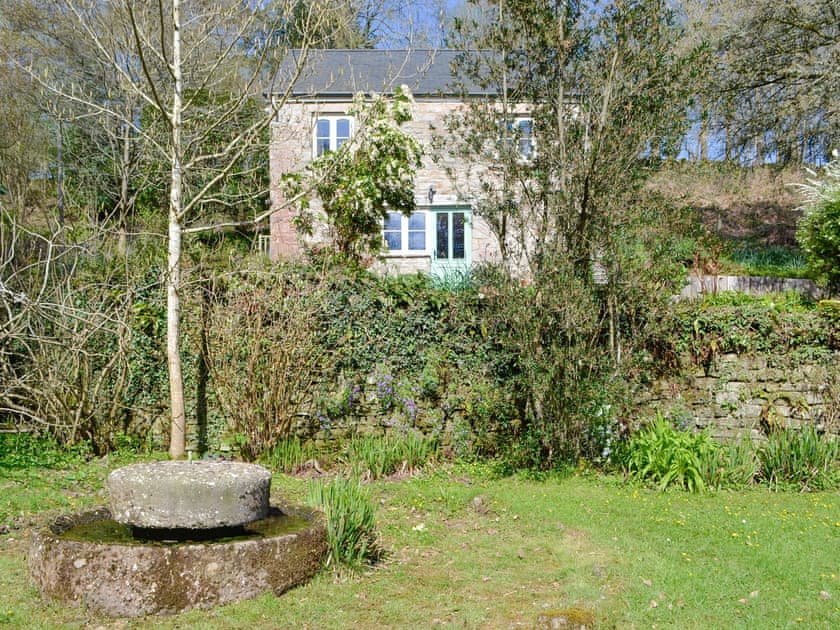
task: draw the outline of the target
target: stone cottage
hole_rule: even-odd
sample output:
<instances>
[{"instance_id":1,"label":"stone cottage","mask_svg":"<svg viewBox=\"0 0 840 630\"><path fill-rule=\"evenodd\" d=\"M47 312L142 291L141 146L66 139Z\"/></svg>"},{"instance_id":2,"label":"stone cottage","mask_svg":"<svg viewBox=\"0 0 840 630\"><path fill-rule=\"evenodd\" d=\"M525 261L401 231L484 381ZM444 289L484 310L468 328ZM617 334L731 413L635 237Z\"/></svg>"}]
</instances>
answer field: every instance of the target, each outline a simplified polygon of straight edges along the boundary
<instances>
[{"instance_id":1,"label":"stone cottage","mask_svg":"<svg viewBox=\"0 0 840 630\"><path fill-rule=\"evenodd\" d=\"M407 85L414 97L413 119L402 127L419 140L426 150L415 180L416 212L409 217L397 212L389 214L382 227L386 247L382 264L387 271L401 273L420 271L436 275L463 272L476 262L499 260L500 249L498 241L482 218L476 215L469 199L451 173L463 172L457 157L446 152L446 117L462 109L472 99L494 99L494 90L458 81L453 72L453 65L459 53L450 50L310 50L291 55L283 70L288 76L279 85L291 85L286 102L279 110L271 129L270 163L272 187L271 202L276 211L271 215L269 253L273 260L298 256L304 243L293 225L294 209L289 207L278 185L282 174L301 171L306 163L326 151L335 150L353 135L354 121L348 113L355 94L390 94L400 85ZM523 155L532 149L531 122L524 111L513 118ZM437 151L431 150L435 136Z\"/></svg>"}]
</instances>

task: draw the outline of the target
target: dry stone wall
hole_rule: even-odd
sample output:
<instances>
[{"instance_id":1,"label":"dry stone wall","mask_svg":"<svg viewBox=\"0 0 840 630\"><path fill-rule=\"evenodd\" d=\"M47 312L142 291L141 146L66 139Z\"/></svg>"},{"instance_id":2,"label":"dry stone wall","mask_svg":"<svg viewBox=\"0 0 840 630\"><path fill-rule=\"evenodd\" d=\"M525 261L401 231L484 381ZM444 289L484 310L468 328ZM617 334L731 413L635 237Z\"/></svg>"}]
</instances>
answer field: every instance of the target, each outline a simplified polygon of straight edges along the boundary
<instances>
[{"instance_id":1,"label":"dry stone wall","mask_svg":"<svg viewBox=\"0 0 840 630\"><path fill-rule=\"evenodd\" d=\"M818 299L824 296L813 280L805 279L747 276L719 275L707 275L699 276L693 275L688 277L688 284L681 290L680 299L695 298L705 294L713 294L725 291L737 291L753 295L764 295L772 293L798 292L812 299Z\"/></svg>"},{"instance_id":2,"label":"dry stone wall","mask_svg":"<svg viewBox=\"0 0 840 630\"><path fill-rule=\"evenodd\" d=\"M724 440L746 435L759 440L774 428L797 427L810 422L819 429L840 434L840 353L836 353L830 360L795 363L786 356L773 356L726 354L718 356L706 367L689 367L681 376L659 379L650 391L641 397L642 417L649 416L658 410L680 421L684 426L699 429L709 428L713 436ZM690 359L685 358L683 365L690 365Z\"/></svg>"}]
</instances>

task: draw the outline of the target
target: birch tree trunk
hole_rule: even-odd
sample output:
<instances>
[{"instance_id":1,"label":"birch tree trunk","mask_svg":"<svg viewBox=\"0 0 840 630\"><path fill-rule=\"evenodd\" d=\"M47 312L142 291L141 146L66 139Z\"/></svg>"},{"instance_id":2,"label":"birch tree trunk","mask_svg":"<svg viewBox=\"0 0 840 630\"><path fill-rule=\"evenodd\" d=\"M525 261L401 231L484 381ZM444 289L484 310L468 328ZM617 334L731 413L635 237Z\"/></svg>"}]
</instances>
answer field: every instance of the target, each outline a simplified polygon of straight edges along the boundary
<instances>
[{"instance_id":1,"label":"birch tree trunk","mask_svg":"<svg viewBox=\"0 0 840 630\"><path fill-rule=\"evenodd\" d=\"M172 0L173 40L171 71L174 82L174 88L171 115L171 179L169 209L168 267L167 282L167 353L170 389L171 427L169 454L172 459L181 459L185 456L186 434L186 422L182 368L180 352L180 291L182 230L181 221L182 195L181 116L182 108L181 44L180 37L180 0Z\"/></svg>"}]
</instances>

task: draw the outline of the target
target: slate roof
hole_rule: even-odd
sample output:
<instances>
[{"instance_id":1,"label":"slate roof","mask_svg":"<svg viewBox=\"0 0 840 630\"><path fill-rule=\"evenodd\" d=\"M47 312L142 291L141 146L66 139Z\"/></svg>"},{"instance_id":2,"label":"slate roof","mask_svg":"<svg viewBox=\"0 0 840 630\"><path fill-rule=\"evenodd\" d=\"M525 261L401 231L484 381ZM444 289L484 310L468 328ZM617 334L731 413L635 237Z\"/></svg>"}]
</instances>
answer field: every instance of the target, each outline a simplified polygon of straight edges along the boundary
<instances>
[{"instance_id":1,"label":"slate roof","mask_svg":"<svg viewBox=\"0 0 840 630\"><path fill-rule=\"evenodd\" d=\"M304 66L292 89L291 96L297 98L345 98L360 92L391 93L398 86L404 84L410 88L414 96L481 96L497 94L494 89L481 87L470 82L461 82L453 72L453 63L462 52L454 50L421 50L341 49L337 50L311 49L304 54L299 50L291 51L281 67L278 78L278 86L287 85L297 66L302 62Z\"/></svg>"}]
</instances>

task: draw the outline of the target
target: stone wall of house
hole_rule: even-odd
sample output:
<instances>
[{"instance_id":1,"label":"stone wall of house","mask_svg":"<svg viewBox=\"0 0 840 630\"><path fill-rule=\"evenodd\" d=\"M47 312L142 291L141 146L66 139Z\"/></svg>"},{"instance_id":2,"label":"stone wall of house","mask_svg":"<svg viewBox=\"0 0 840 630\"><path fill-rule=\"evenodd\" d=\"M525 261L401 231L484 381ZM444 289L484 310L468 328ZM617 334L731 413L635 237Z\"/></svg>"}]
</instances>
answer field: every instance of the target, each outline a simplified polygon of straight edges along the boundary
<instances>
[{"instance_id":1,"label":"stone wall of house","mask_svg":"<svg viewBox=\"0 0 840 630\"><path fill-rule=\"evenodd\" d=\"M709 428L713 436L728 440L745 434L759 440L771 429L781 427L798 427L805 423L813 423L818 429L840 433L840 352L830 361L797 362L786 356L772 356L725 354L717 357L708 368L690 367L679 377L658 380L651 389L640 396L640 418L649 417L659 410L693 428L700 429ZM690 359L686 358L683 365L690 365Z\"/></svg>"},{"instance_id":2,"label":"stone wall of house","mask_svg":"<svg viewBox=\"0 0 840 630\"><path fill-rule=\"evenodd\" d=\"M318 115L338 115L347 113L351 103L343 101L324 103L292 103L285 105L271 128L270 156L271 204L277 210L271 215L269 255L273 259L298 256L303 244L292 223L294 212L287 205L287 201L278 183L284 173L300 172L313 157L313 124ZM466 165L459 158L444 151L434 151L433 146L446 146L446 117L464 106L460 102L441 99L418 99L414 106L413 119L405 124L403 128L417 138L426 151L415 179L416 201L419 210L433 209L437 207L468 206L465 202L470 190L476 190L480 181L488 176L488 167L480 165ZM499 244L486 222L474 215L472 227L472 249L474 262L499 260ZM431 260L429 256L421 257L415 256L407 257L388 255L385 259L385 268L403 272L428 271ZM316 202L312 208L316 212L319 206ZM323 235L316 235L315 240L323 239ZM433 141L440 136L441 142Z\"/></svg>"}]
</instances>

